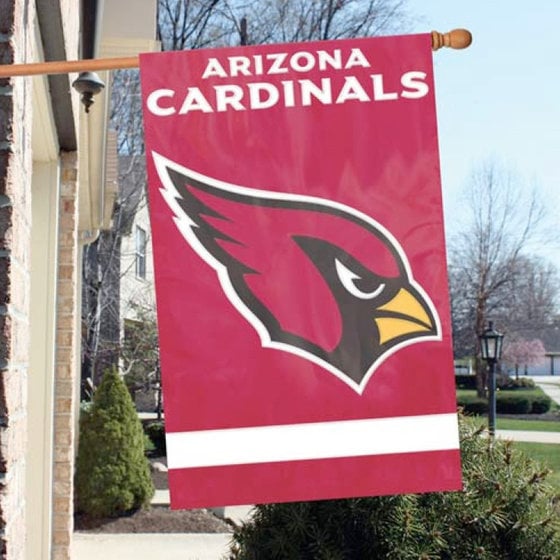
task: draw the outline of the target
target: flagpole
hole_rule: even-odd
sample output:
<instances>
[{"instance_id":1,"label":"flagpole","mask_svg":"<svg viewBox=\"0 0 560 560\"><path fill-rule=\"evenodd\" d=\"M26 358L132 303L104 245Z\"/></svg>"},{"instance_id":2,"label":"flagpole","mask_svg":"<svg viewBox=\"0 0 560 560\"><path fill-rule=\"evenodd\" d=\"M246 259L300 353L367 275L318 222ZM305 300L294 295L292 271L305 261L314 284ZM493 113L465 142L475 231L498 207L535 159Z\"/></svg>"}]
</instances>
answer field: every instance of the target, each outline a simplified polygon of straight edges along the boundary
<instances>
[{"instance_id":1,"label":"flagpole","mask_svg":"<svg viewBox=\"0 0 560 560\"><path fill-rule=\"evenodd\" d=\"M28 76L46 74L62 74L76 72L100 71L137 68L139 64L139 56L130 57L89 59L66 61L56 61L33 63L0 65L0 78L5 78L19 76ZM431 31L432 50L436 51L442 47L446 47L454 49L465 49L472 43L472 34L467 29L455 29L447 33L442 33L435 31Z\"/></svg>"},{"instance_id":2,"label":"flagpole","mask_svg":"<svg viewBox=\"0 0 560 560\"><path fill-rule=\"evenodd\" d=\"M35 63L0 65L0 78L19 76L26 76L46 74L62 74L76 72L94 72L98 71L137 68L139 65L139 56L132 57L89 59L65 61L56 61Z\"/></svg>"}]
</instances>

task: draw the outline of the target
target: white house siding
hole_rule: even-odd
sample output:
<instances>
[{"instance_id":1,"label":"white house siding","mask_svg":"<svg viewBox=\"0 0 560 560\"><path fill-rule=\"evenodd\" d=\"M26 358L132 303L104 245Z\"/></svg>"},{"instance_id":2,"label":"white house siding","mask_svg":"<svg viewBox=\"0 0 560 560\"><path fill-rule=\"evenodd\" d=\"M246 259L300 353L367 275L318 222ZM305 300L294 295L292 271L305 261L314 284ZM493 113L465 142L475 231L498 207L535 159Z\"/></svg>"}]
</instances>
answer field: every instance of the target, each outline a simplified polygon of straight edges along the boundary
<instances>
[{"instance_id":1,"label":"white house siding","mask_svg":"<svg viewBox=\"0 0 560 560\"><path fill-rule=\"evenodd\" d=\"M140 305L149 309L155 309L153 261L152 254L151 233L146 196L142 196L132 222L129 233L123 236L121 250L121 322L127 319L137 319L134 310L134 305ZM139 226L147 235L145 262L145 274L144 278L138 276L136 269L136 231Z\"/></svg>"}]
</instances>

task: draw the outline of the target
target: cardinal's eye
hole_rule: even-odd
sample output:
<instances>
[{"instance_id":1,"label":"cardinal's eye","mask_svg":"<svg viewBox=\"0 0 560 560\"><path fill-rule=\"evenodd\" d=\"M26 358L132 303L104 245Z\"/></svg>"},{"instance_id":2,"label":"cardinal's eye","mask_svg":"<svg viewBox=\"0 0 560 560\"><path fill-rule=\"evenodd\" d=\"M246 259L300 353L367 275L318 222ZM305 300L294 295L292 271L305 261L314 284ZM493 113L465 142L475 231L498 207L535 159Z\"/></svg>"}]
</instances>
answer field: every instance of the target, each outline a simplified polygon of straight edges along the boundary
<instances>
[{"instance_id":1,"label":"cardinal's eye","mask_svg":"<svg viewBox=\"0 0 560 560\"><path fill-rule=\"evenodd\" d=\"M386 286L384 283L380 283L373 289L368 291L364 291L357 287L356 282L362 279L361 277L343 264L337 259L335 259L335 264L337 273L340 280L345 289L352 295L360 299L373 299L377 297L382 293Z\"/></svg>"}]
</instances>

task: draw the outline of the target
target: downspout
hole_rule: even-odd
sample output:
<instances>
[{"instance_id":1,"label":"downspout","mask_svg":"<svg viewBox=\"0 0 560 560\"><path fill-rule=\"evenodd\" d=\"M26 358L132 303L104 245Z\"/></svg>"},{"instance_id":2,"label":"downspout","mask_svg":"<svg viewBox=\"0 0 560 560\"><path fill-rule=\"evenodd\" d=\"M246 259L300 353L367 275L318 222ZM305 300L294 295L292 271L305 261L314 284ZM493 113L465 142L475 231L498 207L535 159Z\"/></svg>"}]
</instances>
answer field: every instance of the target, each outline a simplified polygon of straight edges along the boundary
<instances>
[{"instance_id":1,"label":"downspout","mask_svg":"<svg viewBox=\"0 0 560 560\"><path fill-rule=\"evenodd\" d=\"M82 32L81 58L86 59L91 59L95 57L97 46L99 42L100 30L100 21L104 0L82 0L82 22L81 20ZM99 238L100 228L81 232L79 241L82 246L92 243ZM104 184L99 190L99 219L103 221L104 214L105 192ZM86 155L88 189L90 196L90 200L93 200L92 183L90 171L90 160L89 155ZM88 147L91 146L91 135L90 116L88 112L85 119L86 135ZM107 122L109 103L105 103L105 113L103 117L103 122ZM94 225L95 222L93 212L90 211L90 224ZM103 161L103 168L101 174L101 181L104 181L105 171ZM103 139L103 152L105 149L105 139Z\"/></svg>"}]
</instances>

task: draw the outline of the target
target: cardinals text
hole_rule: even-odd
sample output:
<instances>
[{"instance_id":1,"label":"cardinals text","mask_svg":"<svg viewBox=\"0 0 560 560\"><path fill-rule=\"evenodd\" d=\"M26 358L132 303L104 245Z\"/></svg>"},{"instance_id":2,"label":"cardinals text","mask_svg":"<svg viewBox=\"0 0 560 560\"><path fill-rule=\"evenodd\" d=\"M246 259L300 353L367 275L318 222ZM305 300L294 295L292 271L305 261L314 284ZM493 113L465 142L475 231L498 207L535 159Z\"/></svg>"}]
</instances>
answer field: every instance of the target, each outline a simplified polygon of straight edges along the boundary
<instances>
[{"instance_id":1,"label":"cardinals text","mask_svg":"<svg viewBox=\"0 0 560 560\"><path fill-rule=\"evenodd\" d=\"M247 56L229 56L221 60L216 57L210 57L199 79L181 89L157 89L149 93L146 100L147 109L154 115L163 117L198 112L206 113L271 109L276 106L287 107L306 107L314 104L329 105L338 105L350 102L368 103L394 101L400 99L418 99L428 95L429 89L426 71L412 69L395 76L388 77L383 73L375 71L365 54L358 48L352 48L345 52L340 49L295 52L289 55L285 53L272 53Z\"/></svg>"}]
</instances>

